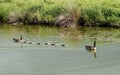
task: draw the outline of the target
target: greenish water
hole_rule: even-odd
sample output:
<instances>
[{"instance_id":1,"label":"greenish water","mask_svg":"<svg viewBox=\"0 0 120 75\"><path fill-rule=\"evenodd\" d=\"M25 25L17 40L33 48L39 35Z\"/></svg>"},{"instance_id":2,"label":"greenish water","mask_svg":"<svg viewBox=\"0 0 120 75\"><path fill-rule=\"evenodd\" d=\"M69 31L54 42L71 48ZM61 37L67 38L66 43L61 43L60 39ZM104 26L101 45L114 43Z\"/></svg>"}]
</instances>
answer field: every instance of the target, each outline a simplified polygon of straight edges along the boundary
<instances>
[{"instance_id":1,"label":"greenish water","mask_svg":"<svg viewBox=\"0 0 120 75\"><path fill-rule=\"evenodd\" d=\"M0 75L81 75L119 75L120 73L120 58L119 60L120 54L120 33L119 29L103 28L81 28L77 30L73 30L69 29L69 30L51 27L30 26L29 26L1 26L0 29ZM46 42L48 41L53 42L58 41L58 45L56 47L50 46L43 46L31 45L27 44L14 43L12 39L13 37L18 38L21 34L22 35L24 39L32 40L33 41L37 42L41 41ZM87 44L92 44L95 39L97 39L97 58L93 58L93 53L87 52L84 47ZM67 47L61 47L59 44L64 43L68 45Z\"/></svg>"}]
</instances>

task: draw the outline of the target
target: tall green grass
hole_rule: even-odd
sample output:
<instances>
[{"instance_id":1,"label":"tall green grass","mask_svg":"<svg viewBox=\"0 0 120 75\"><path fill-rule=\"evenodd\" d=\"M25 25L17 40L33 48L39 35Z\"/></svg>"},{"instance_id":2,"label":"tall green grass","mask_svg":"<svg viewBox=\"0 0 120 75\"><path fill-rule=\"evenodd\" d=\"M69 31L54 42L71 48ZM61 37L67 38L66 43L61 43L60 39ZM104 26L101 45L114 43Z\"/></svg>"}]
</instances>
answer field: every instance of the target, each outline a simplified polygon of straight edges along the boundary
<instances>
[{"instance_id":1,"label":"tall green grass","mask_svg":"<svg viewBox=\"0 0 120 75\"><path fill-rule=\"evenodd\" d=\"M67 16L72 19L73 23L77 25L88 25L108 26L115 26L120 27L120 0L113 0L115 1L107 0L0 0L0 19L1 21L6 23L9 20L7 19L14 18L18 20L16 21L24 22L26 24L50 24L54 25L56 21L56 17L59 15L64 14L66 16Z\"/></svg>"}]
</instances>

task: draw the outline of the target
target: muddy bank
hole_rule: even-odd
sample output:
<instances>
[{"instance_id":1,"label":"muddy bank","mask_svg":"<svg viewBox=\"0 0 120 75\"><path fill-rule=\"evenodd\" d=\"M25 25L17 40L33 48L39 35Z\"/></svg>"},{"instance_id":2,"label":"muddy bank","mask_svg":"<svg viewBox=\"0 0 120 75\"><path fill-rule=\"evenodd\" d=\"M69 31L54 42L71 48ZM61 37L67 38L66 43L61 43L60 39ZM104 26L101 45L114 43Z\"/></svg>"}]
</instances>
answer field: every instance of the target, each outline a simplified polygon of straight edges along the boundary
<instances>
[{"instance_id":1,"label":"muddy bank","mask_svg":"<svg viewBox=\"0 0 120 75\"><path fill-rule=\"evenodd\" d=\"M32 25L39 25L54 26L68 28L74 28L82 26L91 26L89 27L94 26L107 27L120 28L120 26L116 25L113 25L109 23L97 22L89 22L84 19L85 18L80 17L77 21L76 23L76 20L75 22L73 18L69 16L65 16L63 13L61 16L61 14L57 16L56 16L54 21L45 20L41 20L36 16L35 16L30 20L29 21L29 16L26 14L24 17L24 19L22 19L18 16L15 16L18 14L10 13L8 16L6 21L3 20L3 17L0 17L0 25L4 24L13 25L29 25L27 24Z\"/></svg>"}]
</instances>

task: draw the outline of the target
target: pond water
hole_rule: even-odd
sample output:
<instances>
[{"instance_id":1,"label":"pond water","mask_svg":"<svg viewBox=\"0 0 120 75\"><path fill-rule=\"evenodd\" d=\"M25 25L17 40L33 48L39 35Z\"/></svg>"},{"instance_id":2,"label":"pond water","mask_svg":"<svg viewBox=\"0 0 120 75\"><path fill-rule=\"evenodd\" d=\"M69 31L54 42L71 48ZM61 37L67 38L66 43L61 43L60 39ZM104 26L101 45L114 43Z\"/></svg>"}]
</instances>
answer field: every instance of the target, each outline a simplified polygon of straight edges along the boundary
<instances>
[{"instance_id":1,"label":"pond water","mask_svg":"<svg viewBox=\"0 0 120 75\"><path fill-rule=\"evenodd\" d=\"M67 29L50 27L34 26L9 26L5 25L0 27L0 75L119 75L120 73L120 33L119 29L105 28L100 28L96 27L92 28L84 27L76 29ZM45 42L50 41L48 42L53 42L57 41L58 43L56 47L52 46L47 46L41 45L43 46L38 46L34 44L25 44L17 43L13 42L12 38L19 38L22 34L23 38L29 40L37 42L41 41ZM84 46L87 44L91 44L92 45L94 40L98 41L97 42L97 58L94 58L93 53L89 52L86 51ZM59 46L63 43L69 45L66 47Z\"/></svg>"}]
</instances>

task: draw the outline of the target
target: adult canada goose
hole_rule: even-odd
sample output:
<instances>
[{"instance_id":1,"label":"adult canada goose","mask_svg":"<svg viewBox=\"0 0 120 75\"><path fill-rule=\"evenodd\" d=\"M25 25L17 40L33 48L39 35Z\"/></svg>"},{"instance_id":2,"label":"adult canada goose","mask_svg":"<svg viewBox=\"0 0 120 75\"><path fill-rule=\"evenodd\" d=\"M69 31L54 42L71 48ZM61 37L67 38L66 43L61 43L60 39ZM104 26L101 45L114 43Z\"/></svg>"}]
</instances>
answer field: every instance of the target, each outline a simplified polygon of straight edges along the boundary
<instances>
[{"instance_id":1,"label":"adult canada goose","mask_svg":"<svg viewBox=\"0 0 120 75\"><path fill-rule=\"evenodd\" d=\"M20 43L26 43L26 41L25 39L24 41L22 36L20 36Z\"/></svg>"},{"instance_id":2,"label":"adult canada goose","mask_svg":"<svg viewBox=\"0 0 120 75\"><path fill-rule=\"evenodd\" d=\"M85 47L88 52L94 52L94 57L96 58L97 57L96 54L96 41L94 41L94 45L93 46L87 45Z\"/></svg>"},{"instance_id":3,"label":"adult canada goose","mask_svg":"<svg viewBox=\"0 0 120 75\"><path fill-rule=\"evenodd\" d=\"M42 46L43 45L43 41L39 42L35 44L38 45Z\"/></svg>"},{"instance_id":4,"label":"adult canada goose","mask_svg":"<svg viewBox=\"0 0 120 75\"><path fill-rule=\"evenodd\" d=\"M22 38L22 36L20 36L20 39L14 38L13 37L14 42L19 43L17 42L21 42Z\"/></svg>"},{"instance_id":5,"label":"adult canada goose","mask_svg":"<svg viewBox=\"0 0 120 75\"><path fill-rule=\"evenodd\" d=\"M20 36L20 40L23 40L22 36Z\"/></svg>"},{"instance_id":6,"label":"adult canada goose","mask_svg":"<svg viewBox=\"0 0 120 75\"><path fill-rule=\"evenodd\" d=\"M20 43L20 40L15 38L13 38L14 42L18 43L19 41Z\"/></svg>"},{"instance_id":7,"label":"adult canada goose","mask_svg":"<svg viewBox=\"0 0 120 75\"><path fill-rule=\"evenodd\" d=\"M44 43L44 45L49 46L50 44L50 42L48 41Z\"/></svg>"},{"instance_id":8,"label":"adult canada goose","mask_svg":"<svg viewBox=\"0 0 120 75\"><path fill-rule=\"evenodd\" d=\"M56 44L55 43L51 43L51 46L56 46Z\"/></svg>"},{"instance_id":9,"label":"adult canada goose","mask_svg":"<svg viewBox=\"0 0 120 75\"><path fill-rule=\"evenodd\" d=\"M57 42L58 43L56 40L55 42L50 44L52 46L57 46Z\"/></svg>"},{"instance_id":10,"label":"adult canada goose","mask_svg":"<svg viewBox=\"0 0 120 75\"><path fill-rule=\"evenodd\" d=\"M41 45L40 41L39 43L38 41L37 45Z\"/></svg>"},{"instance_id":11,"label":"adult canada goose","mask_svg":"<svg viewBox=\"0 0 120 75\"><path fill-rule=\"evenodd\" d=\"M28 41L28 44L34 44L36 43L32 41Z\"/></svg>"}]
</instances>

